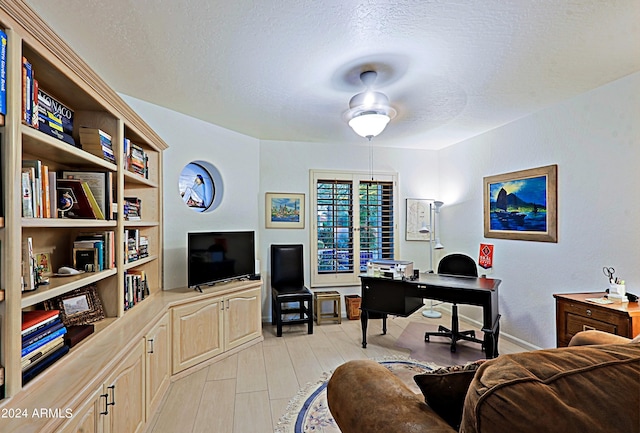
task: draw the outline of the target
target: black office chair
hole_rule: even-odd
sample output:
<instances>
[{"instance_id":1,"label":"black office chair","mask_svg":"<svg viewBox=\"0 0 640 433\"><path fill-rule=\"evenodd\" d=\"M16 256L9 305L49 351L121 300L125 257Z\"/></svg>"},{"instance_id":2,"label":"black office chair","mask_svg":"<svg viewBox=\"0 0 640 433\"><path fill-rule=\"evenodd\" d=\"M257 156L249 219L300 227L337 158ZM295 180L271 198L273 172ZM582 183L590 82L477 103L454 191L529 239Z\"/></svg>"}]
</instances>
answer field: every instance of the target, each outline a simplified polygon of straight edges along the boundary
<instances>
[{"instance_id":1,"label":"black office chair","mask_svg":"<svg viewBox=\"0 0 640 433\"><path fill-rule=\"evenodd\" d=\"M277 325L277 337L282 336L282 324L308 323L308 334L313 334L313 294L304 284L303 247L300 243L296 245L271 245L271 275L272 309L272 324ZM296 306L286 306L290 303ZM295 317L288 317L294 313Z\"/></svg>"},{"instance_id":2,"label":"black office chair","mask_svg":"<svg viewBox=\"0 0 640 433\"><path fill-rule=\"evenodd\" d=\"M438 268L438 274L461 276L478 277L476 262L470 257L463 254L454 253L443 257L439 263ZM441 325L440 325L437 332L425 332L425 342L430 342L430 336L446 337L451 339L451 352L456 352L456 342L460 340L464 340L482 344L482 350L484 350L484 341L475 338L475 330L459 331L458 310L457 304L454 303L452 307L452 317L451 330Z\"/></svg>"}]
</instances>

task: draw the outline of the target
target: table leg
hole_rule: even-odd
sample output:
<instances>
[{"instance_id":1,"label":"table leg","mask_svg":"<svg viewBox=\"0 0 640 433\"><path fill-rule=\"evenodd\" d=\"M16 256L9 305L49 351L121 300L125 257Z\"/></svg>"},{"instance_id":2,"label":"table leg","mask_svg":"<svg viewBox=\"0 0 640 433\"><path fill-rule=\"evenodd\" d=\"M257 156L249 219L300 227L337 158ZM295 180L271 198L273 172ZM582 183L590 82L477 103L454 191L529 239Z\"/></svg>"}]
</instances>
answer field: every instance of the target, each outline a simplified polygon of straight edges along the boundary
<instances>
[{"instance_id":1,"label":"table leg","mask_svg":"<svg viewBox=\"0 0 640 433\"><path fill-rule=\"evenodd\" d=\"M365 348L367 347L366 335L367 331L368 321L368 310L366 310L362 309L360 317L361 321L362 333L362 347Z\"/></svg>"},{"instance_id":2,"label":"table leg","mask_svg":"<svg viewBox=\"0 0 640 433\"><path fill-rule=\"evenodd\" d=\"M485 355L487 359L495 358L499 355L498 350L498 345L500 326L499 321L500 317L499 315L492 329L484 331L484 339Z\"/></svg>"}]
</instances>

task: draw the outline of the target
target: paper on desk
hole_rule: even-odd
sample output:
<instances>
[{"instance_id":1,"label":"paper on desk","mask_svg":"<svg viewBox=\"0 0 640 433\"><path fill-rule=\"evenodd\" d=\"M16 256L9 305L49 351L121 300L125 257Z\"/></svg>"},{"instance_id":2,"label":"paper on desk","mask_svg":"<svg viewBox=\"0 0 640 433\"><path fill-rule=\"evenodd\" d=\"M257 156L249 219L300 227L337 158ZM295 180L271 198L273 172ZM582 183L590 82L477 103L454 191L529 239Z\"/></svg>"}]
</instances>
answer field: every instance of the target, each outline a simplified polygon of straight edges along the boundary
<instances>
[{"instance_id":1,"label":"paper on desk","mask_svg":"<svg viewBox=\"0 0 640 433\"><path fill-rule=\"evenodd\" d=\"M606 298L586 298L586 302L587 301L599 304L610 304L614 303L614 302Z\"/></svg>"}]
</instances>

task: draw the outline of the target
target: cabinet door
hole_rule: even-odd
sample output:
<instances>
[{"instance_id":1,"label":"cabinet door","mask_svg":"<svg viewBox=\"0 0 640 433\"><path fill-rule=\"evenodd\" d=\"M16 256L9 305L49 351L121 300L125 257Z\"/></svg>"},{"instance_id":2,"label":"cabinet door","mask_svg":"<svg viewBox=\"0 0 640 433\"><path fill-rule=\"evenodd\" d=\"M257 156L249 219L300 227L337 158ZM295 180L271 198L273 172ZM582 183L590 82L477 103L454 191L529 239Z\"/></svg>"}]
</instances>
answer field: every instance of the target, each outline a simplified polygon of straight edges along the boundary
<instances>
[{"instance_id":1,"label":"cabinet door","mask_svg":"<svg viewBox=\"0 0 640 433\"><path fill-rule=\"evenodd\" d=\"M106 433L118 433L123 432L132 433L141 432L145 424L145 360L144 341L142 339L123 360L115 371L105 383L106 391L109 404L106 418Z\"/></svg>"},{"instance_id":2,"label":"cabinet door","mask_svg":"<svg viewBox=\"0 0 640 433\"><path fill-rule=\"evenodd\" d=\"M96 391L81 406L73 410L73 417L61 428L60 433L103 433L103 428L104 416L100 413L105 410L105 399L102 387Z\"/></svg>"},{"instance_id":3,"label":"cabinet door","mask_svg":"<svg viewBox=\"0 0 640 433\"><path fill-rule=\"evenodd\" d=\"M146 336L146 401L147 419L150 419L157 408L160 401L169 383L171 371L170 370L170 337L169 318L168 314L164 314L162 318L151 330Z\"/></svg>"},{"instance_id":4,"label":"cabinet door","mask_svg":"<svg viewBox=\"0 0 640 433\"><path fill-rule=\"evenodd\" d=\"M261 335L261 288L256 288L237 293L229 296L225 298L225 319L224 323L225 343L225 350L229 350Z\"/></svg>"},{"instance_id":5,"label":"cabinet door","mask_svg":"<svg viewBox=\"0 0 640 433\"><path fill-rule=\"evenodd\" d=\"M223 351L222 334L222 325L223 307L222 298L209 298L172 308L172 331L173 343L172 368L174 374L208 359Z\"/></svg>"}]
</instances>

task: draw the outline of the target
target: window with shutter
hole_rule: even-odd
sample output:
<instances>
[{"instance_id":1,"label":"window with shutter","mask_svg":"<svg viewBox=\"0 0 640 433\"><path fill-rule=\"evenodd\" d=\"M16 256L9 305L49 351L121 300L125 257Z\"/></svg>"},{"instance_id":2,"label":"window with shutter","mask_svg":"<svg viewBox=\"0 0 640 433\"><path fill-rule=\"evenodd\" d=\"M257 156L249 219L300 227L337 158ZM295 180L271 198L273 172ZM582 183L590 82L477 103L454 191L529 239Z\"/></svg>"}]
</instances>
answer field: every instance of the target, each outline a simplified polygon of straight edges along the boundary
<instances>
[{"instance_id":1,"label":"window with shutter","mask_svg":"<svg viewBox=\"0 0 640 433\"><path fill-rule=\"evenodd\" d=\"M358 276L365 271L367 261L373 259L394 259L396 252L397 227L395 214L396 188L396 174L378 174L374 175L361 173L311 171L312 198L311 231L312 271L311 286L350 285L359 284Z\"/></svg>"}]
</instances>

